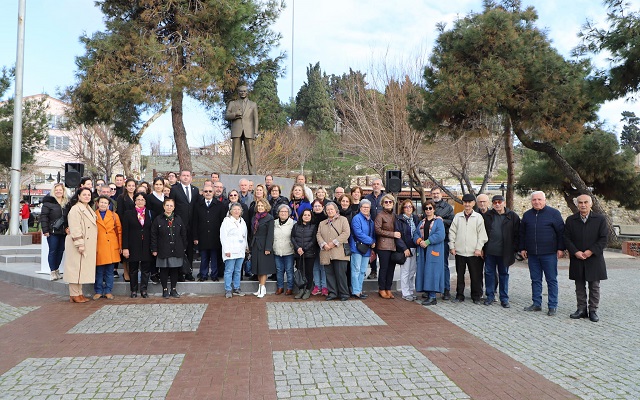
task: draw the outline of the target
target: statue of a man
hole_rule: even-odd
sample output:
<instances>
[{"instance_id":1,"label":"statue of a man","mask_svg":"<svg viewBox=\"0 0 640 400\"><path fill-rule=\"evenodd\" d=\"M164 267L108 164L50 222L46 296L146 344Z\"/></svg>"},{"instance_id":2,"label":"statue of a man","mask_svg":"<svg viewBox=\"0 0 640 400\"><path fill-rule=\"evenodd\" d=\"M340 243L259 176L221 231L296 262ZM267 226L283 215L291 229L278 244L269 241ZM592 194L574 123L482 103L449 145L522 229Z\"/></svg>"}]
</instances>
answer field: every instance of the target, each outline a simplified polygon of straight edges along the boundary
<instances>
[{"instance_id":1,"label":"statue of a man","mask_svg":"<svg viewBox=\"0 0 640 400\"><path fill-rule=\"evenodd\" d=\"M239 174L242 143L244 142L245 149L249 174L255 175L254 152L254 142L257 136L259 122L257 104L247 98L248 92L247 87L243 85L238 88L239 99L231 101L228 103L225 115L225 119L231 122L232 158L231 174Z\"/></svg>"}]
</instances>

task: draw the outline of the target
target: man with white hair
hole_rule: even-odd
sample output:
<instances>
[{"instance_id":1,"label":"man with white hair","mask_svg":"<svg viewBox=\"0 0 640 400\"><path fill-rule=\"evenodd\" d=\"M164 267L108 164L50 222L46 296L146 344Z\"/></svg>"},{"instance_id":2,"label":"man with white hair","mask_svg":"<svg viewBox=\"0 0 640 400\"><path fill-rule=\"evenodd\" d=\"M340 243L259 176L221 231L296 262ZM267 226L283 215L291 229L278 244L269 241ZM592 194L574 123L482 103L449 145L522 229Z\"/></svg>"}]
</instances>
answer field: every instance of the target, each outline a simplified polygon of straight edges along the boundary
<instances>
[{"instance_id":1,"label":"man with white hair","mask_svg":"<svg viewBox=\"0 0 640 400\"><path fill-rule=\"evenodd\" d=\"M542 299L542 281L543 273L547 283L548 293L548 311L547 315L552 316L556 315L558 302L557 259L563 257L565 248L564 241L564 223L558 210L546 205L546 198L543 191L534 191L531 196L532 208L524 213L520 225L520 253L528 262L532 284L532 305L524 308L525 311L541 311Z\"/></svg>"},{"instance_id":2,"label":"man with white hair","mask_svg":"<svg viewBox=\"0 0 640 400\"><path fill-rule=\"evenodd\" d=\"M253 195L250 190L250 180L243 178L239 180L239 187L240 191L239 202L249 207L254 200Z\"/></svg>"},{"instance_id":3,"label":"man with white hair","mask_svg":"<svg viewBox=\"0 0 640 400\"><path fill-rule=\"evenodd\" d=\"M592 200L590 196L584 194L577 197L575 201L579 211L566 219L564 234L564 241L570 256L569 279L574 280L577 300L577 311L570 315L571 319L589 318L592 322L598 322L599 318L596 313L598 308L600 295L600 280L607 279L606 265L603 254L604 249L607 245L608 233L606 218L601 215L592 213ZM587 296L586 287L587 281L589 290L588 303L588 312L587 309Z\"/></svg>"},{"instance_id":4,"label":"man with white hair","mask_svg":"<svg viewBox=\"0 0 640 400\"><path fill-rule=\"evenodd\" d=\"M479 194L476 199L477 206L477 210L476 211L483 215L489 211L489 196L485 194Z\"/></svg>"}]
</instances>

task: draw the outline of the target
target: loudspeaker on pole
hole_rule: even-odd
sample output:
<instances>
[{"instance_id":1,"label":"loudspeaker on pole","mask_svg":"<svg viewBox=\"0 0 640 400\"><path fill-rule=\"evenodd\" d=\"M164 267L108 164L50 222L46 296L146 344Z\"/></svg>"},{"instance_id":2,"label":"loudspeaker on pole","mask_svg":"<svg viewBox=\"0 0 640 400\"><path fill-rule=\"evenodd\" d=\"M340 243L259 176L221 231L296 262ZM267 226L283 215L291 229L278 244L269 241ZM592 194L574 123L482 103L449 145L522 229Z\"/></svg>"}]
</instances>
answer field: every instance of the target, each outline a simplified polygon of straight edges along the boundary
<instances>
[{"instance_id":1,"label":"loudspeaker on pole","mask_svg":"<svg viewBox=\"0 0 640 400\"><path fill-rule=\"evenodd\" d=\"M82 177L84 173L84 164L80 163L65 163L65 187L75 189L79 186Z\"/></svg>"},{"instance_id":2,"label":"loudspeaker on pole","mask_svg":"<svg viewBox=\"0 0 640 400\"><path fill-rule=\"evenodd\" d=\"M402 188L402 174L401 170L386 170L386 181L385 188L386 192L395 193L399 193Z\"/></svg>"}]
</instances>

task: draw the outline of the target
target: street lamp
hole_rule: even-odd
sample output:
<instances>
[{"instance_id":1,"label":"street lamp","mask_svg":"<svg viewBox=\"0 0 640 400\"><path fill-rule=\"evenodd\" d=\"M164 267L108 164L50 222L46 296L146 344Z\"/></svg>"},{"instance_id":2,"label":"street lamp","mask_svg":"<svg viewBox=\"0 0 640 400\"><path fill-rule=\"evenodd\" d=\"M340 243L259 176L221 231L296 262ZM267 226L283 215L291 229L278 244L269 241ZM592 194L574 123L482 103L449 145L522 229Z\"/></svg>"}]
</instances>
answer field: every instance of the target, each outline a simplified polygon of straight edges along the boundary
<instances>
[{"instance_id":1,"label":"street lamp","mask_svg":"<svg viewBox=\"0 0 640 400\"><path fill-rule=\"evenodd\" d=\"M502 193L503 198L504 196L505 191L506 189L505 184L503 181L500 186L500 189Z\"/></svg>"},{"instance_id":2,"label":"street lamp","mask_svg":"<svg viewBox=\"0 0 640 400\"><path fill-rule=\"evenodd\" d=\"M54 181L54 177L53 179L51 172L47 178L46 177L46 182L51 183Z\"/></svg>"}]
</instances>

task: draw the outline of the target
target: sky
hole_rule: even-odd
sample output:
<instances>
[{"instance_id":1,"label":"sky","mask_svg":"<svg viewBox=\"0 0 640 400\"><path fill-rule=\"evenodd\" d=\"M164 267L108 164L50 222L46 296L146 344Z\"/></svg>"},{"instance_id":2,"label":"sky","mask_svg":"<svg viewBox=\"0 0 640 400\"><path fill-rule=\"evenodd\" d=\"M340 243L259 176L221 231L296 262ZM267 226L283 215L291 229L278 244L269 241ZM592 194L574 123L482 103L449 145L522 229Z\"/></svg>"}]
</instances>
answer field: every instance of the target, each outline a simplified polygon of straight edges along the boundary
<instances>
[{"instance_id":1,"label":"sky","mask_svg":"<svg viewBox=\"0 0 640 400\"><path fill-rule=\"evenodd\" d=\"M453 2L439 2L427 0L406 0L395 2L384 0L286 0L286 7L272 29L282 34L280 45L272 54L284 52L286 56L284 63L285 74L278 82L279 97L285 102L295 95L306 79L306 67L319 61L324 73L341 75L351 69L365 71L384 58L391 65L427 60L437 34L436 23L445 22L449 28L455 19L482 10L482 0L460 0ZM64 88L75 82L75 57L84 53L78 38L84 34L90 35L104 29L102 15L92 0L26 0L24 96L46 93L54 97ZM554 47L567 58L579 41L577 34L588 18L603 24L607 11L600 0L522 0L525 6L534 5L539 15L538 26L546 29ZM206 111L195 102L185 102L185 122L190 146L201 146L222 138L224 128L218 123L212 122ZM16 58L18 0L2 0L0 7L0 37L4 38L0 43L0 66L14 66ZM143 152L148 152L150 141L159 142L165 151L171 150L172 134L170 117L168 113L152 124L142 139ZM626 109L640 115L640 104L620 100L604 104L598 115L612 130L619 132L622 128L620 113ZM599 66L606 67L608 61L602 56L595 60ZM640 0L632 0L634 9L640 8ZM8 95L13 96L13 87Z\"/></svg>"}]
</instances>

